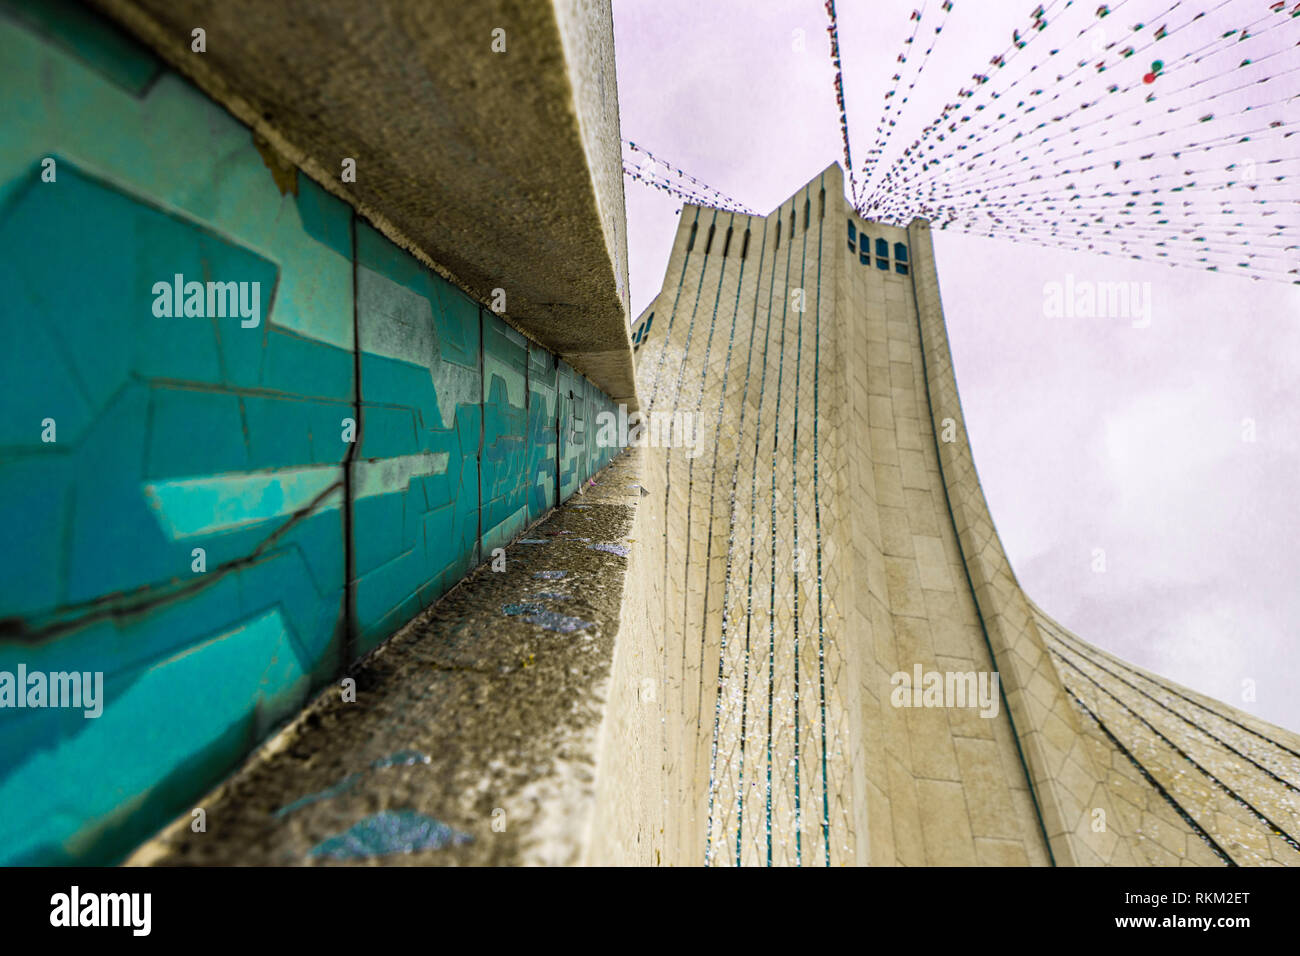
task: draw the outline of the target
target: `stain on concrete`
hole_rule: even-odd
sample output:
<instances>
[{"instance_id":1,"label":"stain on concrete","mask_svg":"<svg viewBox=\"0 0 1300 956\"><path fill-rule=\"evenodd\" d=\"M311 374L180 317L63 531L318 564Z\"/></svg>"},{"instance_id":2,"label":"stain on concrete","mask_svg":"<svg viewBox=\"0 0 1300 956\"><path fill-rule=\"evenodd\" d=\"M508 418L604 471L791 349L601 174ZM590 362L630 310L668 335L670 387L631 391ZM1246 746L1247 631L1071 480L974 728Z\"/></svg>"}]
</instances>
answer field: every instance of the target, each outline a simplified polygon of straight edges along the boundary
<instances>
[{"instance_id":1,"label":"stain on concrete","mask_svg":"<svg viewBox=\"0 0 1300 956\"><path fill-rule=\"evenodd\" d=\"M349 791L361 780L364 774L353 772L334 785L323 790L305 796L275 811L276 818L286 816L303 807L322 800L331 799ZM373 761L370 765L370 770L377 770L400 766L411 766L430 763L432 758L416 751L402 750L389 756Z\"/></svg>"},{"instance_id":2,"label":"stain on concrete","mask_svg":"<svg viewBox=\"0 0 1300 956\"><path fill-rule=\"evenodd\" d=\"M582 629L592 627L593 623L579 618L560 614L552 611L544 610L527 616L526 620L554 632L567 634Z\"/></svg>"},{"instance_id":3,"label":"stain on concrete","mask_svg":"<svg viewBox=\"0 0 1300 956\"><path fill-rule=\"evenodd\" d=\"M438 820L413 811L383 811L363 819L343 833L323 841L310 851L312 856L343 860L357 860L423 850L440 850L450 845L473 842L472 836L457 831Z\"/></svg>"},{"instance_id":4,"label":"stain on concrete","mask_svg":"<svg viewBox=\"0 0 1300 956\"><path fill-rule=\"evenodd\" d=\"M372 769L381 769L398 766L413 766L419 764L427 764L431 763L432 758L417 751L402 750L390 756L377 760L371 764Z\"/></svg>"},{"instance_id":5,"label":"stain on concrete","mask_svg":"<svg viewBox=\"0 0 1300 956\"><path fill-rule=\"evenodd\" d=\"M362 778L362 774L356 773L349 775L334 785L323 790L306 795L276 810L273 816L284 817L304 807L322 800L331 799L349 791Z\"/></svg>"},{"instance_id":6,"label":"stain on concrete","mask_svg":"<svg viewBox=\"0 0 1300 956\"><path fill-rule=\"evenodd\" d=\"M535 614L542 613L545 609L541 604L535 603L510 603L502 606L502 614L509 616L514 616L524 614Z\"/></svg>"}]
</instances>

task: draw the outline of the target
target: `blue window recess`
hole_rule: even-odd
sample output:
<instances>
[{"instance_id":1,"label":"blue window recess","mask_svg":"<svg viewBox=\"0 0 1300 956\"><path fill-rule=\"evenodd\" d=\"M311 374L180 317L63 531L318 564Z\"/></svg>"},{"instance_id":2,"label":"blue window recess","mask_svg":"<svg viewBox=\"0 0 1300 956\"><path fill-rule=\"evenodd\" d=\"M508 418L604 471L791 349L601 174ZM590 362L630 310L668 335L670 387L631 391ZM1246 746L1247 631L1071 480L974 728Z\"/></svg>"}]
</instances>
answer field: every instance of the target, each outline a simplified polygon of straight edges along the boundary
<instances>
[{"instance_id":1,"label":"blue window recess","mask_svg":"<svg viewBox=\"0 0 1300 956\"><path fill-rule=\"evenodd\" d=\"M895 272L901 275L909 275L908 254L908 250L906 245L902 243L894 243Z\"/></svg>"},{"instance_id":2,"label":"blue window recess","mask_svg":"<svg viewBox=\"0 0 1300 956\"><path fill-rule=\"evenodd\" d=\"M857 231L852 221L849 221L847 226L848 236L847 246L850 252L856 251L856 241Z\"/></svg>"},{"instance_id":3,"label":"blue window recess","mask_svg":"<svg viewBox=\"0 0 1300 956\"><path fill-rule=\"evenodd\" d=\"M634 350L639 349L640 345L648 335L652 325L654 314L652 311L645 321L634 333L633 338Z\"/></svg>"},{"instance_id":4,"label":"blue window recess","mask_svg":"<svg viewBox=\"0 0 1300 956\"><path fill-rule=\"evenodd\" d=\"M888 271L889 267L889 245L888 241L882 238L877 238L875 244L875 252L877 264L877 268L881 271Z\"/></svg>"}]
</instances>

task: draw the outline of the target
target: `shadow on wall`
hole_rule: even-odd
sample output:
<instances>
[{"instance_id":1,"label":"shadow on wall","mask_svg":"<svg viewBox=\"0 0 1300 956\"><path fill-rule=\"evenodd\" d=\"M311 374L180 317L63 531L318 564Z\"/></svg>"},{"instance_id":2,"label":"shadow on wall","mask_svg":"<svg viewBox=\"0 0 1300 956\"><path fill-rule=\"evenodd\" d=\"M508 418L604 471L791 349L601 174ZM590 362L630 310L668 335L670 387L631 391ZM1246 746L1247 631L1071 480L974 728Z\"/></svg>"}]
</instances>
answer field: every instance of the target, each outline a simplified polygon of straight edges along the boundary
<instances>
[{"instance_id":1,"label":"shadow on wall","mask_svg":"<svg viewBox=\"0 0 1300 956\"><path fill-rule=\"evenodd\" d=\"M282 178L283 196L247 129L145 51L78 6L0 2L1 100L8 120L0 134L0 291L5 415L0 415L0 521L7 545L0 558L0 863L113 863L231 771L272 729L613 457L585 439L585 424L614 403L584 378L393 245L306 177ZM74 682L88 698L64 707Z\"/></svg>"}]
</instances>

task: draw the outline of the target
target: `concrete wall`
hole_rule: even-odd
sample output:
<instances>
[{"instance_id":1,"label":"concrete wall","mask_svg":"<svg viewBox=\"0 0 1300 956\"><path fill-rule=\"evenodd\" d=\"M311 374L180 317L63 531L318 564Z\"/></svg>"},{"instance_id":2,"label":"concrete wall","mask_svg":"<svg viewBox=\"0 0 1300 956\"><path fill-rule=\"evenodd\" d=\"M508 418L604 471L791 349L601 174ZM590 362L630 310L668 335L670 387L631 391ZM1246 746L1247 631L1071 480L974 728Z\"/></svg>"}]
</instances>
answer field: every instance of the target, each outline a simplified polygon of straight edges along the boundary
<instances>
[{"instance_id":1,"label":"concrete wall","mask_svg":"<svg viewBox=\"0 0 1300 956\"><path fill-rule=\"evenodd\" d=\"M843 225L833 206L838 187L830 174L819 178L764 218L685 206L662 289L652 306L653 324L637 351L639 392L648 413L699 415L699 454L684 446L645 450L646 501L638 515L637 539L647 551L645 577L634 581L665 647L654 670L641 676L659 688L663 781L669 802L658 849L661 862L675 864L839 864L854 861L859 829L850 779L856 763L849 732L855 686L846 661L851 639L843 620L853 584L845 575L847 537L840 530L847 503L837 494L833 449L843 439L827 422L841 398L833 368L839 348L834 322L836 251Z\"/></svg>"},{"instance_id":2,"label":"concrete wall","mask_svg":"<svg viewBox=\"0 0 1300 956\"><path fill-rule=\"evenodd\" d=\"M855 647L849 663L857 676L859 711L850 722L856 752L864 754L853 791L869 837L859 848L859 861L876 865L1039 865L1049 862L1030 787L1018 752L1016 730L1002 701L994 717L982 717L975 708L894 706L892 676L898 673L991 673L998 669L984 638L978 608L963 571L960 546L950 518L938 456L939 432L929 412L915 282L915 261L926 252L904 229L861 220L843 201L837 202L835 254L840 272L835 318L842 348L835 354L844 385L844 401L833 410L835 429L844 429L840 492L852 505L846 518L853 564L840 572L853 582L847 635ZM843 196L843 182L835 169L835 196ZM907 262L897 255L899 243L907 250ZM857 235L850 249L849 224Z\"/></svg>"},{"instance_id":3,"label":"concrete wall","mask_svg":"<svg viewBox=\"0 0 1300 956\"><path fill-rule=\"evenodd\" d=\"M1294 736L1116 661L1060 628L1023 595L1001 546L979 484L959 402L928 225L897 227L861 220L845 202L842 172L834 165L763 218L685 206L661 290L634 329L641 400L649 413L699 415L700 455L679 447L647 448L642 462L649 496L638 514L628 600L650 618L648 636L631 634L630 666L660 689L656 727L623 732L630 750L659 745L666 802L662 818L654 814L652 784L618 795L624 816L622 848L630 858L725 865L1209 865L1299 862L1294 794L1300 793L1300 752ZM895 702L893 677L922 673L998 674L1001 686L996 715L954 705L906 707ZM633 831L659 837L633 847L626 836ZM735 240L748 230L752 240L742 260Z\"/></svg>"},{"instance_id":4,"label":"concrete wall","mask_svg":"<svg viewBox=\"0 0 1300 956\"><path fill-rule=\"evenodd\" d=\"M1069 632L1031 602L1030 608L1045 651L1056 668L1090 764L1105 782L1107 807L1120 832L1136 836L1129 844L1135 863L1154 866L1300 865L1300 808L1295 801L1300 783L1300 736L1111 656ZM1059 776L1073 790L1086 790L1096 784L1071 767Z\"/></svg>"},{"instance_id":5,"label":"concrete wall","mask_svg":"<svg viewBox=\"0 0 1300 956\"><path fill-rule=\"evenodd\" d=\"M344 204L255 144L252 132L133 41L74 4L0 3L0 110L0 301L5 301L0 377L6 384L0 427L0 524L7 538L0 565L0 670L104 672L103 716L88 720L80 710L0 709L0 862L114 861L215 783L313 693L390 635L607 462L615 449L596 448L588 425L613 403L591 383L384 237ZM256 326L232 317L156 315L154 285L180 273L187 281L258 282L261 308ZM41 179L46 158L54 160L54 182ZM345 440L346 419L356 421L355 441Z\"/></svg>"},{"instance_id":6,"label":"concrete wall","mask_svg":"<svg viewBox=\"0 0 1300 956\"><path fill-rule=\"evenodd\" d=\"M834 165L763 218L685 207L650 333L641 337L637 354L641 401L650 411L703 413L704 454L690 460L680 449L647 450L648 521L660 526L637 537L662 551L646 564L665 569L639 585L666 643L663 706L665 787L680 794L679 808L664 821L667 862L760 865L1047 863L1045 844L1009 715L984 720L968 710L895 708L890 703L891 675L912 669L990 672L994 669L947 506L926 397L923 354L912 272L912 241L904 229L863 222L846 205L841 171ZM888 243L887 269L878 268L876 242ZM896 268L898 242L908 248L906 272ZM864 234L871 239L865 263L859 252ZM748 229L748 255L738 256Z\"/></svg>"}]
</instances>

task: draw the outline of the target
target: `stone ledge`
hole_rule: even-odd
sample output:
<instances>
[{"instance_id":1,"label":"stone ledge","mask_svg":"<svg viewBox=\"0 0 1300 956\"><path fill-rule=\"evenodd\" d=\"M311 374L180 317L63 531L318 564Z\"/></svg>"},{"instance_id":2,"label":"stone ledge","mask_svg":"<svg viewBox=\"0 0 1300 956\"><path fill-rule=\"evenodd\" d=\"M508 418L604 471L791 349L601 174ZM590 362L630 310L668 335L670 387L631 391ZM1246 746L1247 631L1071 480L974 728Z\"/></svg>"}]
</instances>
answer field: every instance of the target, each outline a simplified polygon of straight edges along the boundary
<instances>
[{"instance_id":1,"label":"stone ledge","mask_svg":"<svg viewBox=\"0 0 1300 956\"><path fill-rule=\"evenodd\" d=\"M133 854L127 865L302 865L335 863L439 865L573 864L593 857L619 863L620 847L593 848L595 819L628 819L624 807L598 808L597 770L603 753L624 756L626 728L643 722L610 713L628 705L627 695L610 696L611 668L625 610L630 533L639 507L639 451L617 457L586 489L527 530L505 550L505 572L483 565L356 668L356 702L344 702L339 684L333 685L248 760L242 769L196 804L206 814L206 832L193 833L188 812ZM600 793L626 792L626 780L604 782Z\"/></svg>"},{"instance_id":2,"label":"stone ledge","mask_svg":"<svg viewBox=\"0 0 1300 956\"><path fill-rule=\"evenodd\" d=\"M605 0L566 0L558 4L503 0L474 3L319 0L279 3L239 0L90 0L253 130L271 166L295 165L326 189L354 207L388 238L487 305L498 287L507 291L503 319L580 370L610 396L632 396L635 389L629 329L626 237L611 11ZM206 30L206 53L191 51L191 30ZM341 161L356 160L356 182L341 183ZM506 53L492 52L493 29L505 29Z\"/></svg>"}]
</instances>

